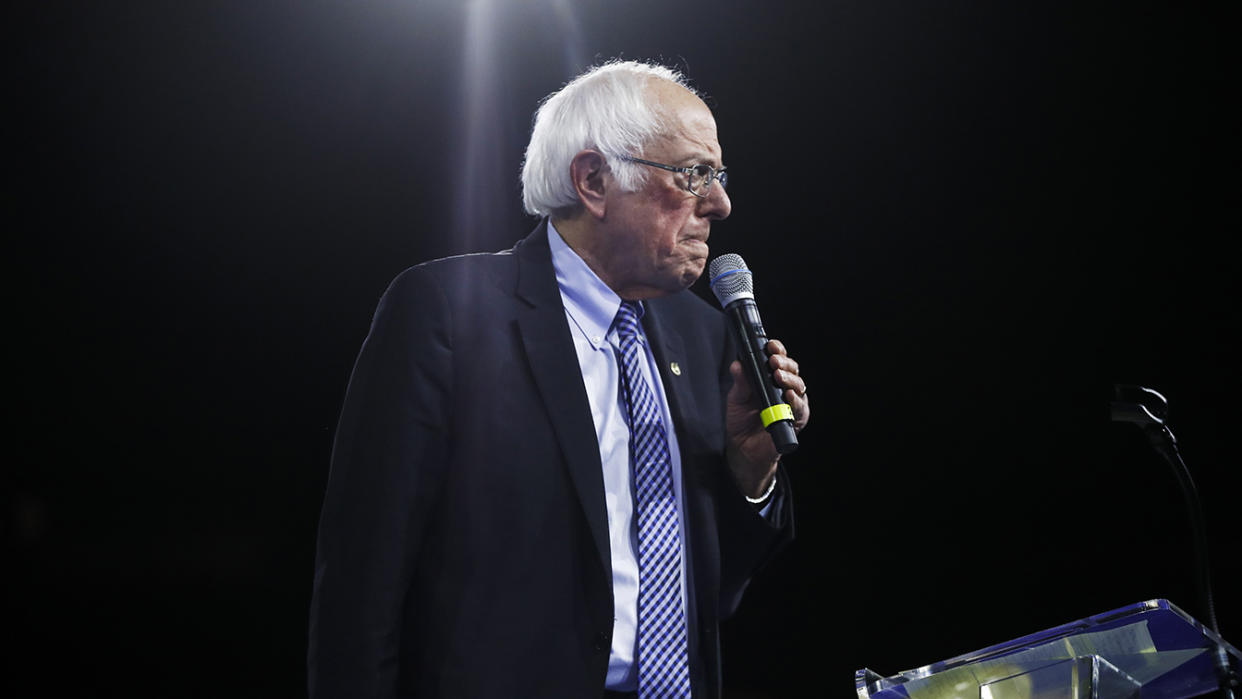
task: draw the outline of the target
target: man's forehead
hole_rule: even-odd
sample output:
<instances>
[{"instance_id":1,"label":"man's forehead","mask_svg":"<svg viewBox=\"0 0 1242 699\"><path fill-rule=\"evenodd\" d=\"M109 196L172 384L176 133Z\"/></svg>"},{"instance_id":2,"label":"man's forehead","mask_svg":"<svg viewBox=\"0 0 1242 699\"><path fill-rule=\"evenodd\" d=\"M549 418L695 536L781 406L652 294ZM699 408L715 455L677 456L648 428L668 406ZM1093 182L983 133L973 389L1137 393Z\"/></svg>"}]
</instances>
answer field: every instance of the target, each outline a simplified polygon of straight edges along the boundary
<instances>
[{"instance_id":1,"label":"man's forehead","mask_svg":"<svg viewBox=\"0 0 1242 699\"><path fill-rule=\"evenodd\" d=\"M651 97L655 100L668 123L667 130L650 145L661 150L667 150L669 156L679 159L715 160L719 158L721 150L718 140L715 120L709 108L697 95L682 86L663 80L654 80L649 87Z\"/></svg>"},{"instance_id":2,"label":"man's forehead","mask_svg":"<svg viewBox=\"0 0 1242 699\"><path fill-rule=\"evenodd\" d=\"M720 160L722 150L717 137L714 121L709 114L704 118L684 119L674 123L671 131L651 144L663 151L670 159L679 161L704 162L711 162Z\"/></svg>"}]
</instances>

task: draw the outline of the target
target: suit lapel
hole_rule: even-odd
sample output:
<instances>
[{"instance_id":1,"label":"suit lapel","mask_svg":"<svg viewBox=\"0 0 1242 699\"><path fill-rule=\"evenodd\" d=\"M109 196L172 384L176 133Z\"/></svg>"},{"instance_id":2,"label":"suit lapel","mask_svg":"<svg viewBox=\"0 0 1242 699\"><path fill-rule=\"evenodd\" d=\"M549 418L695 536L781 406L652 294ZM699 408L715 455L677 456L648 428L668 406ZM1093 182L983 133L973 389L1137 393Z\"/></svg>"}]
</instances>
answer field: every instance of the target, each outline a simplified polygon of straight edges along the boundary
<instances>
[{"instance_id":1,"label":"suit lapel","mask_svg":"<svg viewBox=\"0 0 1242 699\"><path fill-rule=\"evenodd\" d=\"M704 367L692 367L686 355L681 335L665 326L667 321L661 318L658 300L646 301L648 311L643 318L643 324L658 368L668 401L674 425L681 427L683 433L689 424L687 417L701 414L689 381L682 372L692 369L700 372ZM683 442L682 451L687 448Z\"/></svg>"},{"instance_id":2,"label":"suit lapel","mask_svg":"<svg viewBox=\"0 0 1242 699\"><path fill-rule=\"evenodd\" d=\"M611 578L611 563L604 484L599 449L589 403L557 283L544 222L514 250L520 261L516 295L527 304L519 315L519 329L529 364L562 450L605 573Z\"/></svg>"}]
</instances>

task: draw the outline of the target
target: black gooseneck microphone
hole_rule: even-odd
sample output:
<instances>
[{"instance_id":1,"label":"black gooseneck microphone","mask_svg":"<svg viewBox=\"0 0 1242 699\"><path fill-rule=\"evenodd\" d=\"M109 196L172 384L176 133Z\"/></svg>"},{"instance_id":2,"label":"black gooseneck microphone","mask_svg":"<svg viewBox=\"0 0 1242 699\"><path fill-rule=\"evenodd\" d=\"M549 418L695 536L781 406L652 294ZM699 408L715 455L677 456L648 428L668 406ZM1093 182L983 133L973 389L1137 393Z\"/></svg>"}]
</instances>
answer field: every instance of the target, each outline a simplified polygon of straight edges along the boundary
<instances>
[{"instance_id":1,"label":"black gooseneck microphone","mask_svg":"<svg viewBox=\"0 0 1242 699\"><path fill-rule=\"evenodd\" d=\"M774 382L767 361L769 356L766 350L768 340L754 299L752 275L741 256L730 253L718 257L711 262L709 269L710 286L729 319L738 344L738 355L753 390L765 407L761 412L761 418L779 453L783 455L797 450L798 442L793 426L793 414L791 406L784 402L781 389Z\"/></svg>"},{"instance_id":2,"label":"black gooseneck microphone","mask_svg":"<svg viewBox=\"0 0 1242 699\"><path fill-rule=\"evenodd\" d=\"M1143 428L1150 444L1173 469L1181 488L1191 527L1196 565L1196 578L1202 613L1206 614L1207 625L1219 639L1220 631L1216 615L1208 553L1208 543L1204 513L1195 483L1187 466L1181 456L1176 439L1168 426L1168 403L1166 398L1155 390L1137 385L1115 384L1111 415L1113 422L1128 422ZM1235 691L1242 683L1230 662L1221 641L1215 647L1214 658L1221 688L1220 695L1225 699L1233 699Z\"/></svg>"}]
</instances>

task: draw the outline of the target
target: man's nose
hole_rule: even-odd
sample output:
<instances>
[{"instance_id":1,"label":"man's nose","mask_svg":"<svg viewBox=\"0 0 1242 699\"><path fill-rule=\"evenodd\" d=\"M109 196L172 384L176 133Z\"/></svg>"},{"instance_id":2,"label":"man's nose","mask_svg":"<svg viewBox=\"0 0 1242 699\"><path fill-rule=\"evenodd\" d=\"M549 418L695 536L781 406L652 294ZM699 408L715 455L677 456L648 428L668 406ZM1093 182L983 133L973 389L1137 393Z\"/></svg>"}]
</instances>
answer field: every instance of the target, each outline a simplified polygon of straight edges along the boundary
<instances>
[{"instance_id":1,"label":"man's nose","mask_svg":"<svg viewBox=\"0 0 1242 699\"><path fill-rule=\"evenodd\" d=\"M700 215L716 220L722 220L728 217L731 212L731 199L723 186L718 182L713 182L706 197L700 199Z\"/></svg>"}]
</instances>

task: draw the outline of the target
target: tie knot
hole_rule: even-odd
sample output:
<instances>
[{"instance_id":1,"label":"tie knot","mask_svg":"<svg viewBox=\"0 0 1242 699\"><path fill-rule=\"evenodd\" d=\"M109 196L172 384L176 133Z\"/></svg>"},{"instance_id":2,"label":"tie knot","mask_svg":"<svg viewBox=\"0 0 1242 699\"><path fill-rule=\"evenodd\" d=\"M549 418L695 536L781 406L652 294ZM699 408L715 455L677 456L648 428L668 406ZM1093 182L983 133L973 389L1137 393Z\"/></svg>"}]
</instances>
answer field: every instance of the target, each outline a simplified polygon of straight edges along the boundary
<instances>
[{"instance_id":1,"label":"tie knot","mask_svg":"<svg viewBox=\"0 0 1242 699\"><path fill-rule=\"evenodd\" d=\"M621 338L630 338L639 336L641 332L640 320L642 309L638 302L628 301L622 301L614 320L614 325Z\"/></svg>"}]
</instances>

